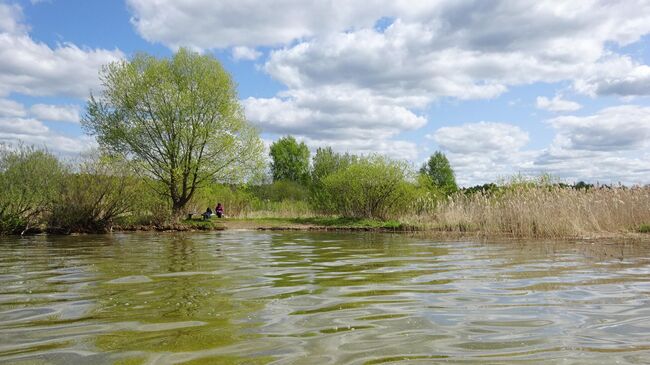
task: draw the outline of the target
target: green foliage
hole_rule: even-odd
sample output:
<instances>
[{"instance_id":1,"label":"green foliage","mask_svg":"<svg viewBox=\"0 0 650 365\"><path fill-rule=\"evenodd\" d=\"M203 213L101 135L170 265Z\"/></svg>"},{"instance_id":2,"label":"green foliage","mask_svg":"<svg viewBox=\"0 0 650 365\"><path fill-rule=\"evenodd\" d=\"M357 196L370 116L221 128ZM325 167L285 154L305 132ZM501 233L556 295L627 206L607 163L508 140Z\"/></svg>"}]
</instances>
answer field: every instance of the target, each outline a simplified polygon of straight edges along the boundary
<instances>
[{"instance_id":1,"label":"green foliage","mask_svg":"<svg viewBox=\"0 0 650 365\"><path fill-rule=\"evenodd\" d=\"M171 200L172 210L177 217L199 188L215 180L234 182L239 181L256 168L260 168L262 144L256 131L246 121L236 93L235 85L230 76L212 55L200 55L181 48L171 59L160 59L144 54L138 54L130 61L114 62L104 67L101 72L103 87L100 96L91 95L82 124L89 133L96 136L100 145L111 152L123 155L138 164L138 168L145 176L161 183L158 187L164 187L158 192Z\"/></svg>"},{"instance_id":2,"label":"green foliage","mask_svg":"<svg viewBox=\"0 0 650 365\"><path fill-rule=\"evenodd\" d=\"M244 216L252 210L256 200L256 197L244 187L240 187L233 185L216 184L216 183L202 188L196 195L189 206L190 210L197 213L203 213L208 206L214 211L218 202L224 206L224 212L226 216Z\"/></svg>"},{"instance_id":3,"label":"green foliage","mask_svg":"<svg viewBox=\"0 0 650 365\"><path fill-rule=\"evenodd\" d=\"M467 194L465 195L470 195L480 193L486 195L494 194L496 192L500 189L499 186L493 183L488 183L481 185L477 185L467 188L462 189L463 193Z\"/></svg>"},{"instance_id":4,"label":"green foliage","mask_svg":"<svg viewBox=\"0 0 650 365\"><path fill-rule=\"evenodd\" d=\"M358 157L348 154L341 154L333 152L331 147L318 148L313 159L313 164L311 176L310 195L309 200L312 206L318 211L327 213L334 210L332 198L327 190L325 190L323 181L327 176L346 168L359 159Z\"/></svg>"},{"instance_id":5,"label":"green foliage","mask_svg":"<svg viewBox=\"0 0 650 365\"><path fill-rule=\"evenodd\" d=\"M56 193L56 186L63 173L63 168L56 158L48 152L22 146L14 150L0 148L0 233L18 233L23 232L38 222L45 214L51 210L51 203Z\"/></svg>"},{"instance_id":6,"label":"green foliage","mask_svg":"<svg viewBox=\"0 0 650 365\"><path fill-rule=\"evenodd\" d=\"M650 224L641 224L639 227L638 231L641 233L650 233Z\"/></svg>"},{"instance_id":7,"label":"green foliage","mask_svg":"<svg viewBox=\"0 0 650 365\"><path fill-rule=\"evenodd\" d=\"M378 156L373 156L359 159L343 169L329 175L322 180L324 190L331 200L332 213L346 217L365 218L374 218L385 219L396 216L408 210L415 196L414 186L407 181L408 169L407 165L401 162L394 161Z\"/></svg>"},{"instance_id":8,"label":"green foliage","mask_svg":"<svg viewBox=\"0 0 650 365\"><path fill-rule=\"evenodd\" d=\"M448 195L457 191L458 187L456 183L453 170L446 156L441 151L436 151L422 167L419 173L426 175L431 179L432 185L443 191L444 193Z\"/></svg>"},{"instance_id":9,"label":"green foliage","mask_svg":"<svg viewBox=\"0 0 650 365\"><path fill-rule=\"evenodd\" d=\"M286 180L304 184L306 184L309 176L309 161L310 153L308 148L303 142L299 143L291 136L286 136L276 141L271 145L270 150L272 176L274 181Z\"/></svg>"},{"instance_id":10,"label":"green foliage","mask_svg":"<svg viewBox=\"0 0 650 365\"><path fill-rule=\"evenodd\" d=\"M116 219L127 214L133 214L146 188L142 180L135 178L126 162L110 157L94 154L86 157L77 167L77 172L67 174L58 187L57 195L53 202L53 208L49 220L49 227L64 232L101 232L109 230L114 223Z\"/></svg>"},{"instance_id":11,"label":"green foliage","mask_svg":"<svg viewBox=\"0 0 650 365\"><path fill-rule=\"evenodd\" d=\"M305 186L295 182L286 180L282 180L267 184L249 187L249 189L255 197L263 201L267 201L278 202L286 200L299 201L306 201L308 197L309 191Z\"/></svg>"},{"instance_id":12,"label":"green foliage","mask_svg":"<svg viewBox=\"0 0 650 365\"><path fill-rule=\"evenodd\" d=\"M333 227L343 229L349 228L354 229L362 228L375 229L402 230L406 228L403 224L395 220L382 220L362 218L338 217L310 217L308 218L297 218L289 220L291 223L308 224L325 227Z\"/></svg>"}]
</instances>

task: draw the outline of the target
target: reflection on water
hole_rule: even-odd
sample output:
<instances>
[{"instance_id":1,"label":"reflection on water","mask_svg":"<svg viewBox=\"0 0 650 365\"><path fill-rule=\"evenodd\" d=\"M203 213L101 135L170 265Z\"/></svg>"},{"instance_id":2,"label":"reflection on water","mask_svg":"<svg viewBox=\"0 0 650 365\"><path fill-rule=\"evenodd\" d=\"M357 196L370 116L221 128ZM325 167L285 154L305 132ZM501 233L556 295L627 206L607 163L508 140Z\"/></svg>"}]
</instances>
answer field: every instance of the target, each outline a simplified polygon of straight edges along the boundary
<instances>
[{"instance_id":1,"label":"reflection on water","mask_svg":"<svg viewBox=\"0 0 650 365\"><path fill-rule=\"evenodd\" d=\"M65 364L76 363L171 364L175 363L264 364L527 363L642 364L650 357L650 247L641 244L519 243L436 242L425 238L379 234L220 232L193 234L120 234L103 236L0 238L0 362Z\"/></svg>"}]
</instances>

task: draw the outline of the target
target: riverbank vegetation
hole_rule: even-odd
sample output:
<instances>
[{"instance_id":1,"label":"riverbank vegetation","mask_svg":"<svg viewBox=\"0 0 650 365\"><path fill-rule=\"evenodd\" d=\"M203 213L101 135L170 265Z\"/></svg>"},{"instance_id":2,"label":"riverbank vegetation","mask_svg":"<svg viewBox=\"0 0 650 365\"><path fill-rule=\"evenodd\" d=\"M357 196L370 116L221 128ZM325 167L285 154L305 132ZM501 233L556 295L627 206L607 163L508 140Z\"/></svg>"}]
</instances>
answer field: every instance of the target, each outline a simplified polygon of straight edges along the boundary
<instances>
[{"instance_id":1,"label":"riverbank vegetation","mask_svg":"<svg viewBox=\"0 0 650 365\"><path fill-rule=\"evenodd\" d=\"M226 208L227 220L175 220L171 201L155 188L156 181L142 176L126 161L98 153L89 154L72 161L64 161L47 152L29 147L3 149L0 154L0 230L4 235L43 231L61 233L143 229L222 229L229 226L240 228L368 229L406 231L418 230L478 235L541 238L561 238L647 232L650 220L650 187L598 186L584 184L566 185L546 177L530 179L520 177L499 183L448 191L406 163L379 156L356 156L336 153L328 148L319 149L311 162L307 177L300 182L282 179L231 184L214 181L199 187L183 212L200 213L220 201Z\"/></svg>"},{"instance_id":2,"label":"riverbank vegetation","mask_svg":"<svg viewBox=\"0 0 650 365\"><path fill-rule=\"evenodd\" d=\"M268 163L264 163L262 143L256 131L245 119L231 79L216 59L181 49L172 59L159 59L145 55L106 66L102 71L103 89L99 95L91 95L82 123L87 132L98 140L99 149L80 157L64 159L33 147L0 146L0 234L20 234L42 231L64 233L140 229L222 229L225 225L246 226L242 221L253 222L247 226L329 228L398 230L420 230L496 236L558 238L650 231L650 186L602 186L583 183L568 185L547 176L536 178L517 177L497 183L465 188L458 187L452 167L443 152L437 151L421 166L379 155L358 155L336 152L330 147L319 147L312 157L308 146L289 135L271 143ZM213 208L219 202L225 207L227 219L204 222L183 218L193 214L197 217L209 207Z\"/></svg>"}]
</instances>

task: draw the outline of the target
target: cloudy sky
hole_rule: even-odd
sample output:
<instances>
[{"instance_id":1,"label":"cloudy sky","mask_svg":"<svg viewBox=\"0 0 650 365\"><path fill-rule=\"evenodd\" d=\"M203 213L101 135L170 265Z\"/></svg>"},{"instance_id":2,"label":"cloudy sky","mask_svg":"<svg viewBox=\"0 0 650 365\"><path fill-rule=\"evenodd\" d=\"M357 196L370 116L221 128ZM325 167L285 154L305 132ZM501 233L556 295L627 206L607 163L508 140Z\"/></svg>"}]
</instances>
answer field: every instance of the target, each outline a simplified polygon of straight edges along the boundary
<instances>
[{"instance_id":1,"label":"cloudy sky","mask_svg":"<svg viewBox=\"0 0 650 365\"><path fill-rule=\"evenodd\" d=\"M93 139L84 135L79 123L89 91L98 89L98 67L141 51L167 57L180 46L215 55L232 73L249 120L258 126L267 142L290 133L313 148L328 145L339 151L386 154L420 165L435 149L446 152L461 184L470 185L492 181L516 173L531 174L550 173L568 181L650 183L650 0L603 1L477 0L363 0L275 0L125 0L36 0L12 1L0 0L0 142L11 143L18 141L45 147L58 154L74 154L94 145Z\"/></svg>"}]
</instances>

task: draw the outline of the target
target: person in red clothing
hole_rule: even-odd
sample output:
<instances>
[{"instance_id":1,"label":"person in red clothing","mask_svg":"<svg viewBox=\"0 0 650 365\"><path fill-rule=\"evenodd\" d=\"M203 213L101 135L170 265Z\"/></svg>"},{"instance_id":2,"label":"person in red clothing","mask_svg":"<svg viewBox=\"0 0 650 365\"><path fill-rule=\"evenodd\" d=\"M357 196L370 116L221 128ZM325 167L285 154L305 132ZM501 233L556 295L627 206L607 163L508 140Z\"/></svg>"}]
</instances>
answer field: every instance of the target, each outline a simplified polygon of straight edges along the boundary
<instances>
[{"instance_id":1,"label":"person in red clothing","mask_svg":"<svg viewBox=\"0 0 650 365\"><path fill-rule=\"evenodd\" d=\"M218 203L215 209L215 214L216 214L218 218L222 218L224 214L224 210L222 204L220 203Z\"/></svg>"}]
</instances>

